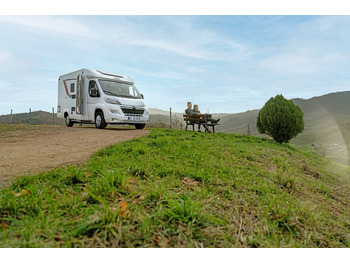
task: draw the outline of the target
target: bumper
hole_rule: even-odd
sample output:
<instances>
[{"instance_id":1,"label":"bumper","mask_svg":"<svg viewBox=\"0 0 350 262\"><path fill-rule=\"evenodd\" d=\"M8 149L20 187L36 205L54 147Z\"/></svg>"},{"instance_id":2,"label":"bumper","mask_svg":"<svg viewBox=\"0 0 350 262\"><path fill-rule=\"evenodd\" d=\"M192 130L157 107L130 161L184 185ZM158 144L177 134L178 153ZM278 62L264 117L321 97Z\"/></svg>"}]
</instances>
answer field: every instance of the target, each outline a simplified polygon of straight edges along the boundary
<instances>
[{"instance_id":1,"label":"bumper","mask_svg":"<svg viewBox=\"0 0 350 262\"><path fill-rule=\"evenodd\" d=\"M110 106L106 108L105 117L105 121L109 124L147 124L149 121L149 116L147 108L143 108L145 112L141 115L142 114L137 114L123 113L121 109L118 107L114 107Z\"/></svg>"}]
</instances>

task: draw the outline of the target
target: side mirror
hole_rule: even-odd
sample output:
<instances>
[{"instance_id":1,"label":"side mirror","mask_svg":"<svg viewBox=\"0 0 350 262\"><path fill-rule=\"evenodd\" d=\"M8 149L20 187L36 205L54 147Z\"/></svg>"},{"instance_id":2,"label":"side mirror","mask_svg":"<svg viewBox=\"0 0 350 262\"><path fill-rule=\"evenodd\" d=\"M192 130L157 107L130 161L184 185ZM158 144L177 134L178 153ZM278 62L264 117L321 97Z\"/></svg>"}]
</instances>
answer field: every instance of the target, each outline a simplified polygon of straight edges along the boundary
<instances>
[{"instance_id":1,"label":"side mirror","mask_svg":"<svg viewBox=\"0 0 350 262\"><path fill-rule=\"evenodd\" d=\"M144 95L142 94L140 94L142 99L144 99Z\"/></svg>"},{"instance_id":2,"label":"side mirror","mask_svg":"<svg viewBox=\"0 0 350 262\"><path fill-rule=\"evenodd\" d=\"M90 96L93 97L99 97L99 93L98 90L94 89L90 90Z\"/></svg>"}]
</instances>

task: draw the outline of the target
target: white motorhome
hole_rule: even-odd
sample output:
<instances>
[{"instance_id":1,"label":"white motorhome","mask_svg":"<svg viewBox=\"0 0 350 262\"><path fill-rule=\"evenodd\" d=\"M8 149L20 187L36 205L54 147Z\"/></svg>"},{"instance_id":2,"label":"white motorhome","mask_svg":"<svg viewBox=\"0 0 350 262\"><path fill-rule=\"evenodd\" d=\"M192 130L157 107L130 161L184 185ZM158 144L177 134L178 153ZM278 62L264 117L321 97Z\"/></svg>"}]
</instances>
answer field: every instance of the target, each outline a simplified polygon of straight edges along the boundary
<instances>
[{"instance_id":1,"label":"white motorhome","mask_svg":"<svg viewBox=\"0 0 350 262\"><path fill-rule=\"evenodd\" d=\"M97 128L101 129L105 128L108 124L122 124L133 125L138 129L143 129L149 120L149 113L144 101L143 96L136 88L132 79L127 76L102 72L97 70L82 69L77 71L60 76L58 82L58 98L57 117L65 118L67 127L71 127L76 123L94 123Z\"/></svg>"}]
</instances>

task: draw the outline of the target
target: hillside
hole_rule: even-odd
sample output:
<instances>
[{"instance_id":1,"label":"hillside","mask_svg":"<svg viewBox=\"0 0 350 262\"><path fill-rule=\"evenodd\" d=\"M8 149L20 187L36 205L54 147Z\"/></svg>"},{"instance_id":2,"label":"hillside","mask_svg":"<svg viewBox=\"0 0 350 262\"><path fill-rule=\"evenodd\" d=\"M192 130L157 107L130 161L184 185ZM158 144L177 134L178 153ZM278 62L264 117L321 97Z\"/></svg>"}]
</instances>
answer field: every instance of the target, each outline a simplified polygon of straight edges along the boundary
<instances>
[{"instance_id":1,"label":"hillside","mask_svg":"<svg viewBox=\"0 0 350 262\"><path fill-rule=\"evenodd\" d=\"M350 91L329 94L322 96L309 99L292 99L294 103L300 107L304 113L305 128L303 133L299 134L291 143L303 149L336 161L347 164L350 162ZM241 113L233 114L213 114L213 117L221 119L218 131L222 132L240 134L248 134L248 125L249 127L249 134L255 136L264 137L256 130L256 120L260 109L257 109ZM154 118L169 123L168 111L159 118ZM180 120L183 114L178 114Z\"/></svg>"},{"instance_id":2,"label":"hillside","mask_svg":"<svg viewBox=\"0 0 350 262\"><path fill-rule=\"evenodd\" d=\"M0 247L350 247L349 223L350 203L350 168L300 151L288 145L281 145L270 140L254 137L220 133L215 134L159 129L151 132L148 136L106 148L95 153L85 165L57 169L49 172L19 179L11 186L0 191Z\"/></svg>"},{"instance_id":3,"label":"hillside","mask_svg":"<svg viewBox=\"0 0 350 262\"><path fill-rule=\"evenodd\" d=\"M53 117L53 114L45 111L35 111L31 112L31 114L27 113L23 113L13 114L12 117L12 123L15 124L28 124L30 123L36 125L51 124L64 125L65 123L64 119L58 118L56 117L56 113ZM11 116L9 114L7 115L0 115L0 124L9 124Z\"/></svg>"},{"instance_id":4,"label":"hillside","mask_svg":"<svg viewBox=\"0 0 350 262\"><path fill-rule=\"evenodd\" d=\"M300 107L304 113L305 128L303 133L299 134L291 143L297 145L305 150L314 151L318 154L342 163L349 164L350 162L350 92L338 92L305 100L303 99L292 99L294 103ZM247 125L249 125L251 130L251 135L259 135L256 129L256 120L259 110L254 110L243 113L235 114L229 119L223 121L221 130L225 132L241 134L247 134ZM320 145L315 151L313 145Z\"/></svg>"},{"instance_id":5,"label":"hillside","mask_svg":"<svg viewBox=\"0 0 350 262\"><path fill-rule=\"evenodd\" d=\"M346 127L348 122L344 123L343 121L350 117L350 91L345 92L339 92L309 99L291 99L296 105L300 106L304 113L305 121L307 125L305 130L312 129L313 132L317 130L319 123L332 119L339 125ZM260 110L255 110L234 114L230 114L230 117L225 119L222 123L222 130L226 132L238 133L242 134L247 132L247 126L249 125L254 128L256 125L256 119ZM348 135L346 135L347 139Z\"/></svg>"}]
</instances>

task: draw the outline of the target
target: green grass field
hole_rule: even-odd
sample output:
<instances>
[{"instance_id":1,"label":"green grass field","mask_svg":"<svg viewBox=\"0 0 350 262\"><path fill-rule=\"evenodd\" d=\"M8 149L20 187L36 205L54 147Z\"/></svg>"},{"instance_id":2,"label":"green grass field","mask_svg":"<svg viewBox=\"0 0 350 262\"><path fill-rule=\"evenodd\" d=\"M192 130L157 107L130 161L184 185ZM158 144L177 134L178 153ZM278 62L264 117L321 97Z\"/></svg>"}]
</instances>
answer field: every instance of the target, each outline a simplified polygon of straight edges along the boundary
<instances>
[{"instance_id":1,"label":"green grass field","mask_svg":"<svg viewBox=\"0 0 350 262\"><path fill-rule=\"evenodd\" d=\"M20 178L11 186L0 191L0 247L350 247L350 168L303 152L287 145L281 145L266 139L222 133L214 134L155 129L150 135L103 149L95 153L85 165L61 168L34 176Z\"/></svg>"}]
</instances>

